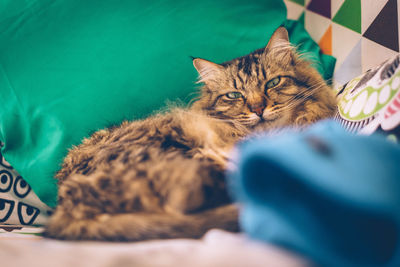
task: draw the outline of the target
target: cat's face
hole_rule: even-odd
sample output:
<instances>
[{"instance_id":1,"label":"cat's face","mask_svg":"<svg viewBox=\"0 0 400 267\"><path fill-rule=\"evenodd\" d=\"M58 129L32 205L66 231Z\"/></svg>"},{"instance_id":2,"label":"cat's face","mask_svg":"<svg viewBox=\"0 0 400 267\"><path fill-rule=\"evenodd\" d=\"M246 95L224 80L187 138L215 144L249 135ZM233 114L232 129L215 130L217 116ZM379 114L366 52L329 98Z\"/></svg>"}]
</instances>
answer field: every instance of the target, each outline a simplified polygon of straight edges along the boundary
<instances>
[{"instance_id":1,"label":"cat's face","mask_svg":"<svg viewBox=\"0 0 400 267\"><path fill-rule=\"evenodd\" d=\"M217 118L236 121L249 128L259 127L269 129L293 124L303 115L302 110L307 101L318 96L315 92L323 90L329 90L321 76L311 67L309 63L299 58L289 43L287 32L284 28L279 28L273 35L267 46L248 55L222 64L217 64L198 58L194 60L194 65L200 75L200 82L204 83L201 99L197 103L212 116Z\"/></svg>"}]
</instances>

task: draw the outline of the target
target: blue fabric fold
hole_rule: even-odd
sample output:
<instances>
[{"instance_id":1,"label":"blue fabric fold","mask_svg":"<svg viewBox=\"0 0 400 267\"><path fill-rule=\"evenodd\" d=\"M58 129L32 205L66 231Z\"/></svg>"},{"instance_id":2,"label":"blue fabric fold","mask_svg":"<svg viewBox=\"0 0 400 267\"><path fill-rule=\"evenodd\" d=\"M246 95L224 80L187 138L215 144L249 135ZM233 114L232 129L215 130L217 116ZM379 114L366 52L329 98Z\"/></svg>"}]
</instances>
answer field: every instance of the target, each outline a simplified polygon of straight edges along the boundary
<instances>
[{"instance_id":1,"label":"blue fabric fold","mask_svg":"<svg viewBox=\"0 0 400 267\"><path fill-rule=\"evenodd\" d=\"M243 206L240 218L241 226L250 237L281 246L307 257L322 266L400 266L400 147L387 141L383 136L358 136L345 132L336 122L326 121L315 125L304 132L296 132L289 130L279 136L264 136L252 138L238 146L238 169L229 173L230 187L233 195Z\"/></svg>"}]
</instances>

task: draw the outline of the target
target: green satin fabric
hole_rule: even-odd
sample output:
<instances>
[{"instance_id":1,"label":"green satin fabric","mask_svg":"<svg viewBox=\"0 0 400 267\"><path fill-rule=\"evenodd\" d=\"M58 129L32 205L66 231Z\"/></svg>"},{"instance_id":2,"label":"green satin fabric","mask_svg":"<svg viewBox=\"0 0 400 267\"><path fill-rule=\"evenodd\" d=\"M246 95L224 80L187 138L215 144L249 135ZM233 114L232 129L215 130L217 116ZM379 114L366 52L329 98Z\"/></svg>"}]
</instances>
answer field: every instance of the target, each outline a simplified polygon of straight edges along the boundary
<instances>
[{"instance_id":1,"label":"green satin fabric","mask_svg":"<svg viewBox=\"0 0 400 267\"><path fill-rule=\"evenodd\" d=\"M176 0L156 0L150 1L116 0L8 0L0 9L0 100L2 104L0 111L0 140L4 142L3 155L31 186L42 201L51 206L55 206L57 193L56 183L53 177L71 146L79 144L82 139L98 129L117 124L124 120L141 118L165 106L166 101L179 99L185 103L189 102L195 91L196 72L192 66L190 56L205 58L217 62L222 62L248 53L266 44L273 31L285 21L286 13L283 1L268 0L206 0L198 1ZM317 46L313 49L319 59Z\"/></svg>"}]
</instances>

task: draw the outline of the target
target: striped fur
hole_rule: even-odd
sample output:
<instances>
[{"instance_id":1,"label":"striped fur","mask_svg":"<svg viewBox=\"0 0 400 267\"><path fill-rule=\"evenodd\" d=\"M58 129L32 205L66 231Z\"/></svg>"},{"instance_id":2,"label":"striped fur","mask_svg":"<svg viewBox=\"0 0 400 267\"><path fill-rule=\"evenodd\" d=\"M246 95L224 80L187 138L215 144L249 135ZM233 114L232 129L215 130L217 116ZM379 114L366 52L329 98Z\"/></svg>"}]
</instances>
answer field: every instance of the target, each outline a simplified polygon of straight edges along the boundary
<instances>
[{"instance_id":1,"label":"striped fur","mask_svg":"<svg viewBox=\"0 0 400 267\"><path fill-rule=\"evenodd\" d=\"M211 116L223 119L235 120L254 129L267 130L290 126L296 126L301 127L321 119L332 116L336 107L336 100L333 92L316 70L306 61L301 58L290 45L287 38L287 33L283 32L279 34L275 33L266 48L259 49L248 55L218 65L202 59L195 59L194 64L200 75L199 81L205 84L199 101L194 106L200 109L206 109ZM225 95L230 92L240 92L243 97L236 99L230 99ZM266 88L267 83L278 76L280 83L271 88ZM257 116L254 111L256 108L262 109L262 116Z\"/></svg>"},{"instance_id":2,"label":"striped fur","mask_svg":"<svg viewBox=\"0 0 400 267\"><path fill-rule=\"evenodd\" d=\"M266 48L260 49L246 56L221 64L217 64L201 59L194 59L194 64L200 75L200 80L204 85L199 99L189 108L176 108L140 121L125 122L119 126L98 131L80 145L71 149L56 177L59 182L59 203L46 228L45 236L60 239L83 240L133 241L160 238L200 237L210 228L220 228L231 231L238 231L237 209L230 199L226 189L224 175L229 159L229 152L236 143L250 133L261 130L273 130L283 126L296 125L300 127L332 115L335 108L335 97L319 74L297 55L289 44L286 30L280 28L275 32ZM266 84L276 77L280 77L280 82L265 91ZM241 94L239 98L232 99L237 93Z\"/></svg>"}]
</instances>

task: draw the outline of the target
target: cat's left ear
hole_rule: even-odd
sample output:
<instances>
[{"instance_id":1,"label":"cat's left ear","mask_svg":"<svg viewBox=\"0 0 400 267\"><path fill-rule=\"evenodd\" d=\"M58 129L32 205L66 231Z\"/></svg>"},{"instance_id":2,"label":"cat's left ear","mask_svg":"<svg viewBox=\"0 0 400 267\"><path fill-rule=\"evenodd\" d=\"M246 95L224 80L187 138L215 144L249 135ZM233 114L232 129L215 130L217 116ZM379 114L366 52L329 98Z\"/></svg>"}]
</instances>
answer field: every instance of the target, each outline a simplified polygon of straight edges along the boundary
<instances>
[{"instance_id":1,"label":"cat's left ear","mask_svg":"<svg viewBox=\"0 0 400 267\"><path fill-rule=\"evenodd\" d=\"M290 45L289 39L288 32L284 27L279 27L273 34L270 39L265 49L265 50L267 53L272 50L277 49L283 49L292 47Z\"/></svg>"},{"instance_id":2,"label":"cat's left ear","mask_svg":"<svg viewBox=\"0 0 400 267\"><path fill-rule=\"evenodd\" d=\"M198 58L194 58L193 60L193 64L200 76L200 82L204 82L206 83L209 81L216 80L216 78L220 76L222 73L224 69L224 67L220 65L204 59Z\"/></svg>"}]
</instances>

